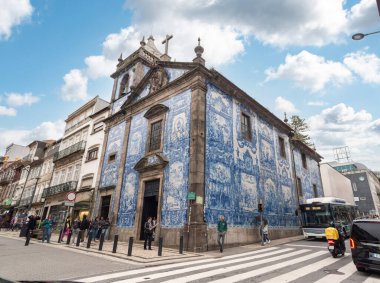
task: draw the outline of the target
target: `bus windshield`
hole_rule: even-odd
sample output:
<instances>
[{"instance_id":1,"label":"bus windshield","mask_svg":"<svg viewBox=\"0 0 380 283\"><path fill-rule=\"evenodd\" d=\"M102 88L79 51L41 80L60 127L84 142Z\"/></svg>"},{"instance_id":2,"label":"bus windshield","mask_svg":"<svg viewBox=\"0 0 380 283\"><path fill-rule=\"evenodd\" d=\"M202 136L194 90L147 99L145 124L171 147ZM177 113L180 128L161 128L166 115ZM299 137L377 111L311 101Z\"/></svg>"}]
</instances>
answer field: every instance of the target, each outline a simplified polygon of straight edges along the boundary
<instances>
[{"instance_id":1,"label":"bus windshield","mask_svg":"<svg viewBox=\"0 0 380 283\"><path fill-rule=\"evenodd\" d=\"M317 206L306 206L302 207L301 206L303 227L312 227L319 228L328 227L330 222L334 220L333 219L328 208L328 205L319 205Z\"/></svg>"}]
</instances>

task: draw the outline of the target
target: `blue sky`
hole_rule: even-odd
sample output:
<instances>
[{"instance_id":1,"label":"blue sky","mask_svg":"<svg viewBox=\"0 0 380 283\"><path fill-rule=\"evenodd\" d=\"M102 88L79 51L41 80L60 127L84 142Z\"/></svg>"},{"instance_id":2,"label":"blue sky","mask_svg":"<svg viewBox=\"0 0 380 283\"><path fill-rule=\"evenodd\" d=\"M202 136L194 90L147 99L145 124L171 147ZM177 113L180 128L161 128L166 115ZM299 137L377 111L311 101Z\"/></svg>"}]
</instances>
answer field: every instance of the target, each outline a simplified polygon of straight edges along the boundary
<instances>
[{"instance_id":1,"label":"blue sky","mask_svg":"<svg viewBox=\"0 0 380 283\"><path fill-rule=\"evenodd\" d=\"M375 0L348 1L338 0L290 0L286 1L268 0L243 0L235 1L215 0L175 1L167 0L147 1L143 0L115 1L58 1L0 0L0 154L4 153L6 146L12 142L26 145L35 139L58 138L62 136L65 117L96 94L109 101L113 81L109 76L115 69L117 59L121 52L126 56L138 48L142 36L154 35L158 49L163 50L161 42L166 34L173 34L168 53L177 61L191 61L195 56L193 50L200 35L207 67L214 67L279 117L286 111L289 116L295 114L307 119L310 126L310 134L318 151L325 157L324 161L333 161L333 148L349 146L352 160L363 163L375 170L380 170L380 112L379 108L380 66L380 34L369 36L360 41L353 41L350 36L357 32L370 32L380 30L380 21Z\"/></svg>"}]
</instances>

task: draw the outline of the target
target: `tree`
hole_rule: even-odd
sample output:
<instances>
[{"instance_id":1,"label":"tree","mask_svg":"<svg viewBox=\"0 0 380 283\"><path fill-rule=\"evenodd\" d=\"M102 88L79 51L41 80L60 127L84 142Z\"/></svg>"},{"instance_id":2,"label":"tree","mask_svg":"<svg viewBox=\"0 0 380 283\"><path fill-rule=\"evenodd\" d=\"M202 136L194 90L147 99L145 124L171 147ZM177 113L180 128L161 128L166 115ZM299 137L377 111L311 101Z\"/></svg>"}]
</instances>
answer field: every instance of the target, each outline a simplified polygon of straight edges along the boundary
<instances>
[{"instance_id":1,"label":"tree","mask_svg":"<svg viewBox=\"0 0 380 283\"><path fill-rule=\"evenodd\" d=\"M304 118L302 118L297 115L293 115L290 119L290 126L294 131L294 133L293 140L297 140L301 141L307 145L309 146L313 146L310 136L306 133L309 129L309 127Z\"/></svg>"}]
</instances>

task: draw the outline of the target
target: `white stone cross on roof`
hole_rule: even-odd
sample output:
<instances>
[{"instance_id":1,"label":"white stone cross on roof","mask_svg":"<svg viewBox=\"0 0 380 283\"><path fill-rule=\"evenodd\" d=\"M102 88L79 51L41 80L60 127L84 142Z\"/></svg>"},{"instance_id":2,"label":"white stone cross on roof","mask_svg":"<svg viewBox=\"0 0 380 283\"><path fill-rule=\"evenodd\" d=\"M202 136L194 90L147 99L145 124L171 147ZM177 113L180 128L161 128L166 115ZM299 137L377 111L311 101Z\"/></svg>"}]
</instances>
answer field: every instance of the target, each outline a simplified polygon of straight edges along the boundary
<instances>
[{"instance_id":1,"label":"white stone cross on roof","mask_svg":"<svg viewBox=\"0 0 380 283\"><path fill-rule=\"evenodd\" d=\"M169 40L173 38L173 35L166 35L166 37L162 42L162 44L165 44L165 52L164 54L168 55L168 48Z\"/></svg>"}]
</instances>

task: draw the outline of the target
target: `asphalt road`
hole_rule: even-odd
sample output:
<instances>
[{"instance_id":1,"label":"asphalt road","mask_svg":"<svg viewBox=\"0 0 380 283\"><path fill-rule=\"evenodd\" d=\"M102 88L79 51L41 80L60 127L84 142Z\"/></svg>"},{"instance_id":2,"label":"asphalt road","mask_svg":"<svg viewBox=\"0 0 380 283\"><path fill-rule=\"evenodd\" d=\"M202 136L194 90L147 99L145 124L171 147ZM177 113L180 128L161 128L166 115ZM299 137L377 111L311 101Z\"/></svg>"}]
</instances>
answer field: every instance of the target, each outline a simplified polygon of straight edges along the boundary
<instances>
[{"instance_id":1,"label":"asphalt road","mask_svg":"<svg viewBox=\"0 0 380 283\"><path fill-rule=\"evenodd\" d=\"M125 261L116 259L109 259L101 256L87 255L85 252L81 253L71 251L63 247L62 248L50 247L49 244L41 244L31 242L29 246L24 246L25 240L19 240L0 237L0 278L15 281L19 281L23 280L34 281L38 280L45 281L68 280L74 278L90 276L105 273L126 270L138 267L135 265L129 264Z\"/></svg>"}]
</instances>

